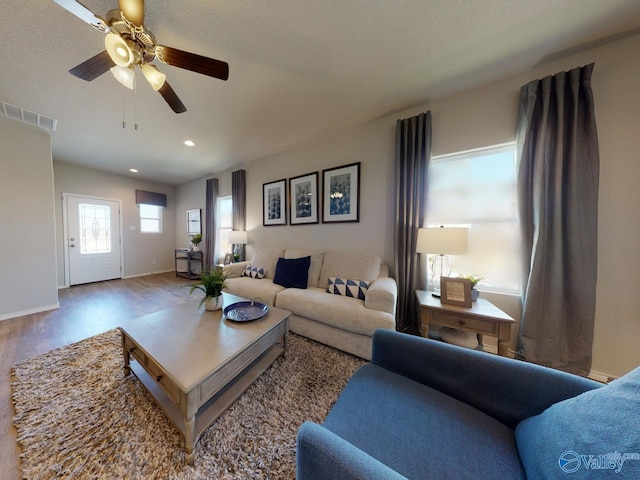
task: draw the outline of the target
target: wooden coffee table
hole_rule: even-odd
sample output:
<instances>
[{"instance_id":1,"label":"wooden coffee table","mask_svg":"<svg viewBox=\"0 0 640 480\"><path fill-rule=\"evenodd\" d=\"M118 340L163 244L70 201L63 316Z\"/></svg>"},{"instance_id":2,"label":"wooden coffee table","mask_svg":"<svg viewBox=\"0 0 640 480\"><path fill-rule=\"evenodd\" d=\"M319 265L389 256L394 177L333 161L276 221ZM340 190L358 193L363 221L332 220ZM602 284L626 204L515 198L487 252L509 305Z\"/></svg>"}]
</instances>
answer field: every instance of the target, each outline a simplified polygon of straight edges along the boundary
<instances>
[{"instance_id":1,"label":"wooden coffee table","mask_svg":"<svg viewBox=\"0 0 640 480\"><path fill-rule=\"evenodd\" d=\"M184 437L186 463L193 463L195 445L203 432L286 350L286 345L290 312L269 306L269 312L263 318L247 322L234 322L225 318L221 310L210 312L198 309L196 304L189 303L138 318L126 328L121 327L125 375L129 375L133 371ZM224 294L224 306L246 299L228 294Z\"/></svg>"}]
</instances>

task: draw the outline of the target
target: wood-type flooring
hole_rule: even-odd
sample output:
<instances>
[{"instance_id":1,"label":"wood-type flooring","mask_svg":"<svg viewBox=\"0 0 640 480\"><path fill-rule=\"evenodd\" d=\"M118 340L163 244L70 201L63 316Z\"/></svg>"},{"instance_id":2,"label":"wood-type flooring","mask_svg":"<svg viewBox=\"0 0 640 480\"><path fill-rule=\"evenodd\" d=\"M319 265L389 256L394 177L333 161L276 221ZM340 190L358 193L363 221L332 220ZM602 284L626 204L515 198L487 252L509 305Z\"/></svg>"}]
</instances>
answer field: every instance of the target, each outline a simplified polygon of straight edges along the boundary
<instances>
[{"instance_id":1,"label":"wood-type flooring","mask_svg":"<svg viewBox=\"0 0 640 480\"><path fill-rule=\"evenodd\" d=\"M153 275L81 285L59 290L59 309L41 313L0 321L0 480L20 480L19 458L20 452L16 442L16 432L12 422L14 412L11 396L11 381L10 370L13 365L29 358L120 326L124 326L141 316L187 302L193 302L196 309L198 297L189 295L189 289L180 287L193 283L172 273L162 273Z\"/></svg>"}]
</instances>

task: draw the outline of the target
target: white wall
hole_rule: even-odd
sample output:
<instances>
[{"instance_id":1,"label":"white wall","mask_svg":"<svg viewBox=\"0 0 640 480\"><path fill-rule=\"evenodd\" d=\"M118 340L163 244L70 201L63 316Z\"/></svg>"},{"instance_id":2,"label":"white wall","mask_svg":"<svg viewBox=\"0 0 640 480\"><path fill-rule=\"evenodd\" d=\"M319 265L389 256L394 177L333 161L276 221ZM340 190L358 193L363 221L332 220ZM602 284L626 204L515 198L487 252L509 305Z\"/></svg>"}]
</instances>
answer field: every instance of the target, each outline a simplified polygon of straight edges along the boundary
<instances>
[{"instance_id":1,"label":"white wall","mask_svg":"<svg viewBox=\"0 0 640 480\"><path fill-rule=\"evenodd\" d=\"M640 36L634 36L459 94L434 100L428 104L391 115L345 132L341 135L317 140L283 153L256 161L247 166L247 207L249 238L248 257L256 245L375 251L382 254L387 262L393 263L394 188L393 179L394 135L396 121L430 109L433 115L433 156L513 141L520 87L531 80L589 63L596 62L592 81L596 107L596 118L599 134L601 170L600 177L598 279L595 334L592 371L602 375L620 375L640 364L640 351L636 346L640 333L640 304L635 298L640 290L640 268L636 267L640 232L637 209L640 204L640 162L636 159L640 148L637 117L640 105L640 90L636 87L640 74ZM332 224L262 227L262 184L357 161L362 162L361 217L358 224ZM520 315L520 299L512 296L486 295L519 321ZM517 336L517 326L513 328L512 349ZM224 189L231 177L220 184Z\"/></svg>"},{"instance_id":2,"label":"white wall","mask_svg":"<svg viewBox=\"0 0 640 480\"><path fill-rule=\"evenodd\" d=\"M129 177L115 175L62 162L54 161L55 207L57 222L57 260L58 274L57 281L59 286L65 286L64 254L63 233L62 194L67 193L121 200L122 204L123 232L122 231L124 256L123 277L129 277L174 270L174 251L176 232L175 187L151 182L142 181ZM152 191L167 194L167 207L163 209L163 233L159 234L139 233L139 210L135 202L135 189Z\"/></svg>"},{"instance_id":3,"label":"white wall","mask_svg":"<svg viewBox=\"0 0 640 480\"><path fill-rule=\"evenodd\" d=\"M4 118L0 118L0 205L0 300L0 319L9 318L59 307L56 286L55 237L51 137L43 130Z\"/></svg>"}]
</instances>

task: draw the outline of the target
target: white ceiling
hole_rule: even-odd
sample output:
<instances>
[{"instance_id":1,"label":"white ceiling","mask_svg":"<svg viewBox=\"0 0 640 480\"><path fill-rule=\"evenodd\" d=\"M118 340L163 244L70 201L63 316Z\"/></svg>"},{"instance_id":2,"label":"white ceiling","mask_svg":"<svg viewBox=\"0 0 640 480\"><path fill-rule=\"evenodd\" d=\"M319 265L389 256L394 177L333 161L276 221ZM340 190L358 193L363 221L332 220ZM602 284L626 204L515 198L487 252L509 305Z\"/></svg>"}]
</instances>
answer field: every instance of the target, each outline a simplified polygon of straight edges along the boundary
<instances>
[{"instance_id":1,"label":"white ceiling","mask_svg":"<svg viewBox=\"0 0 640 480\"><path fill-rule=\"evenodd\" d=\"M125 89L108 73L89 83L70 75L68 70L104 49L104 36L50 0L3 0L3 14L0 18L0 100L57 119L57 129L53 136L53 158L127 176L131 167L139 169L141 178L176 185L234 165L247 163L291 147L310 138L378 117L385 113L497 79L569 53L640 30L640 0L286 0L146 1L145 25L156 35L157 43L226 61L230 64L230 77L226 82L155 62L189 111L178 115L172 112L159 94L151 90L138 71L138 87L135 93ZM102 16L117 5L117 0L84 0L85 6ZM182 142L191 138L197 146L188 148Z\"/></svg>"}]
</instances>

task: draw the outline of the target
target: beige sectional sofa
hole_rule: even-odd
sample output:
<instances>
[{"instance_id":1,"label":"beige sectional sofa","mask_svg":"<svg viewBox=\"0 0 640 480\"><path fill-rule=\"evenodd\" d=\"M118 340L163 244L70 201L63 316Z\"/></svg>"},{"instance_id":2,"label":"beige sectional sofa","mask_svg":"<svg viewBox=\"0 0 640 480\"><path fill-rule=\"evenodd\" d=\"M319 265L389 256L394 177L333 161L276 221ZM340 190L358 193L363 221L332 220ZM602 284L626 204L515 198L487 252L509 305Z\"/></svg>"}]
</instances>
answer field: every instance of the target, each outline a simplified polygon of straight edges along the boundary
<instances>
[{"instance_id":1,"label":"beige sectional sofa","mask_svg":"<svg viewBox=\"0 0 640 480\"><path fill-rule=\"evenodd\" d=\"M225 266L224 271L228 277L226 291L248 299L258 299L264 303L288 310L292 312L289 325L291 331L366 359L371 360L372 334L379 328L395 330L395 313L397 297L397 283L389 275L389 268L376 253L329 251L325 252L301 250L268 248L257 248L251 261L241 262ZM301 259L310 256L306 288L288 288L273 282L279 259ZM364 300L352 297L327 292L329 277L369 282ZM242 275L248 265L264 270L264 278L259 279Z\"/></svg>"}]
</instances>

